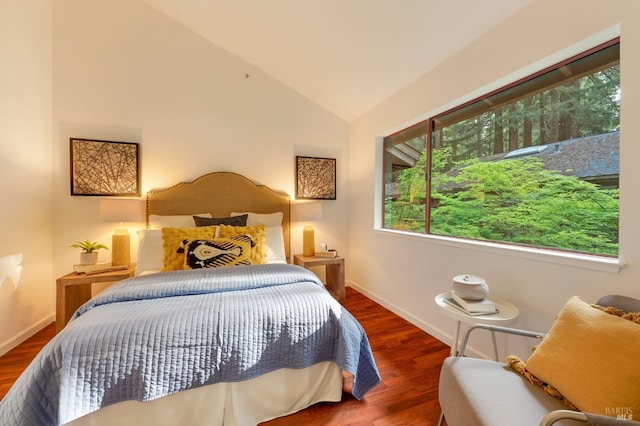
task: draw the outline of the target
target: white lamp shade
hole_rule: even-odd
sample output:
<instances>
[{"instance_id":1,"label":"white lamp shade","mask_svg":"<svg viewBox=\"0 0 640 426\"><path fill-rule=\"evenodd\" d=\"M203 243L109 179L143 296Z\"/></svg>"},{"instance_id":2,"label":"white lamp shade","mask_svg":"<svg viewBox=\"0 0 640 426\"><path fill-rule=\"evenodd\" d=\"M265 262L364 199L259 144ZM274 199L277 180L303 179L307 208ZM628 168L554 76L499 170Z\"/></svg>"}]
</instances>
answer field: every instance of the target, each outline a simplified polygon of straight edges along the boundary
<instances>
[{"instance_id":1,"label":"white lamp shade","mask_svg":"<svg viewBox=\"0 0 640 426\"><path fill-rule=\"evenodd\" d=\"M142 200L136 199L129 199L109 198L109 199L100 199L100 217L103 222L138 222L143 221L144 216L143 211L143 204Z\"/></svg>"},{"instance_id":2,"label":"white lamp shade","mask_svg":"<svg viewBox=\"0 0 640 426\"><path fill-rule=\"evenodd\" d=\"M293 211L294 220L301 222L311 222L318 221L322 219L322 208L320 202L312 202L310 203L303 203L295 204Z\"/></svg>"},{"instance_id":3,"label":"white lamp shade","mask_svg":"<svg viewBox=\"0 0 640 426\"><path fill-rule=\"evenodd\" d=\"M293 220L300 222L304 222L305 224L303 231L303 256L314 256L315 252L314 227L309 223L322 220L322 210L320 202L310 202L308 203L304 203L294 204L293 209Z\"/></svg>"},{"instance_id":4,"label":"white lamp shade","mask_svg":"<svg viewBox=\"0 0 640 426\"><path fill-rule=\"evenodd\" d=\"M100 217L103 222L118 222L121 224L125 222L138 222L142 221L144 217L142 200L138 199L109 198L100 200ZM130 265L130 237L129 232L125 227L116 228L112 236L112 245L111 250L112 262L112 266Z\"/></svg>"}]
</instances>

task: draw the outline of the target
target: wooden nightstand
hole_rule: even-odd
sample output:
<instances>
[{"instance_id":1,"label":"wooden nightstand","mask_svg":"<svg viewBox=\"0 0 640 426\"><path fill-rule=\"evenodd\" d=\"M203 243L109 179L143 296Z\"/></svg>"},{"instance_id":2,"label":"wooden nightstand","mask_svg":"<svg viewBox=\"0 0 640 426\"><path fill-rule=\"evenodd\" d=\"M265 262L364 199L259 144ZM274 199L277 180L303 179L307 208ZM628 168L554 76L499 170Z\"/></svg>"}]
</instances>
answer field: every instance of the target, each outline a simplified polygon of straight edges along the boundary
<instances>
[{"instance_id":1,"label":"wooden nightstand","mask_svg":"<svg viewBox=\"0 0 640 426\"><path fill-rule=\"evenodd\" d=\"M319 266L325 266L326 280L326 286L328 291L338 300L344 299L345 295L345 267L344 258L338 256L331 258L326 257L304 256L300 254L294 256L294 264L307 268Z\"/></svg>"},{"instance_id":2,"label":"wooden nightstand","mask_svg":"<svg viewBox=\"0 0 640 426\"><path fill-rule=\"evenodd\" d=\"M132 265L126 269L115 271L89 275L83 274L70 273L61 277L56 280L56 333L60 332L70 319L73 314L80 306L91 298L91 284L98 283L116 282L133 276L135 267Z\"/></svg>"}]
</instances>

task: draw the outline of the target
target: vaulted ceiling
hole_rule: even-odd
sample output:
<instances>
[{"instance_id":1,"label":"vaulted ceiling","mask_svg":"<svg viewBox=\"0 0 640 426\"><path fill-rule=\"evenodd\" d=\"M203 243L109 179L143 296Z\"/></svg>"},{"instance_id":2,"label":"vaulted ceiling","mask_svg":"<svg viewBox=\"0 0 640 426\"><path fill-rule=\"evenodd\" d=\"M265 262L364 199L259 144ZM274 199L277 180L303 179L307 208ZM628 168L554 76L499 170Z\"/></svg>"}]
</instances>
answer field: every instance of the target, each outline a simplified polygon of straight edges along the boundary
<instances>
[{"instance_id":1,"label":"vaulted ceiling","mask_svg":"<svg viewBox=\"0 0 640 426\"><path fill-rule=\"evenodd\" d=\"M142 0L210 41L277 79L350 123L461 49L535 0Z\"/></svg>"}]
</instances>

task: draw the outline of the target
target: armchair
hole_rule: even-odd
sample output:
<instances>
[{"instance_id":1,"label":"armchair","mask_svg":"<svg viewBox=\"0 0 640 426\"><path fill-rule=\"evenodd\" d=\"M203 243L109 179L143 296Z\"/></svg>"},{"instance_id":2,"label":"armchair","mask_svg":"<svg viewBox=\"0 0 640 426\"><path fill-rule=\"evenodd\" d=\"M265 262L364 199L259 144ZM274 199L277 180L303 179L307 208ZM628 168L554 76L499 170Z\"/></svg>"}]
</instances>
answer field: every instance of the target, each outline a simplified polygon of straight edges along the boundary
<instances>
[{"instance_id":1,"label":"armchair","mask_svg":"<svg viewBox=\"0 0 640 426\"><path fill-rule=\"evenodd\" d=\"M448 426L489 425L493 426L506 425L578 425L587 423L602 425L631 425L640 426L640 422L631 420L640 418L640 407L636 407L636 412L624 410L617 417L601 415L584 412L569 410L563 401L548 394L541 387L533 385L522 375L515 372L504 363L475 358L465 357L464 353L471 333L478 329L537 339L542 339L548 334L506 327L477 324L470 327L463 336L458 356L451 356L444 361L440 375L439 388L439 399L442 410L439 425L445 417ZM598 305L615 307L625 312L640 312L640 300L622 296L606 296L597 301ZM584 389L584 393L589 393L591 389ZM632 324L638 327L640 333L640 324ZM636 388L636 393L640 393L640 388Z\"/></svg>"}]
</instances>

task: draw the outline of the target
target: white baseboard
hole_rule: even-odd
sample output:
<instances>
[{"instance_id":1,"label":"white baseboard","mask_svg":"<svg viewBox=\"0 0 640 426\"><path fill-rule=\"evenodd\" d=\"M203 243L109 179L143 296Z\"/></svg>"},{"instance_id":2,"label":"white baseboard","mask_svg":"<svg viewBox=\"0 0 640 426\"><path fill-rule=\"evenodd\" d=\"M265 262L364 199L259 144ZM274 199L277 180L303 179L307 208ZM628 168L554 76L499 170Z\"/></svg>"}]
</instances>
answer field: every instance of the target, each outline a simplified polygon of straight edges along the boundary
<instances>
[{"instance_id":1,"label":"white baseboard","mask_svg":"<svg viewBox=\"0 0 640 426\"><path fill-rule=\"evenodd\" d=\"M0 345L0 356L1 356L8 352L34 335L48 325L55 321L55 313L53 313L48 316L44 318L40 321L34 324L30 327L14 336L1 344Z\"/></svg>"},{"instance_id":2,"label":"white baseboard","mask_svg":"<svg viewBox=\"0 0 640 426\"><path fill-rule=\"evenodd\" d=\"M363 288L352 281L349 281L345 284L404 319L422 330L432 336L449 346L453 340L453 334L444 331L437 327L418 318L402 309L385 299ZM469 344L465 353L472 353L475 357L482 358L488 358L487 355L478 351Z\"/></svg>"}]
</instances>

